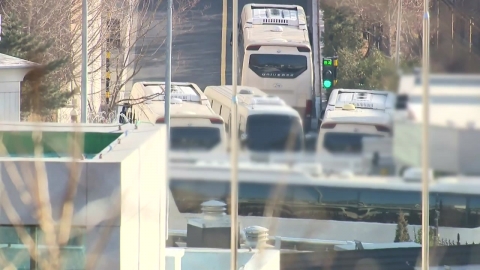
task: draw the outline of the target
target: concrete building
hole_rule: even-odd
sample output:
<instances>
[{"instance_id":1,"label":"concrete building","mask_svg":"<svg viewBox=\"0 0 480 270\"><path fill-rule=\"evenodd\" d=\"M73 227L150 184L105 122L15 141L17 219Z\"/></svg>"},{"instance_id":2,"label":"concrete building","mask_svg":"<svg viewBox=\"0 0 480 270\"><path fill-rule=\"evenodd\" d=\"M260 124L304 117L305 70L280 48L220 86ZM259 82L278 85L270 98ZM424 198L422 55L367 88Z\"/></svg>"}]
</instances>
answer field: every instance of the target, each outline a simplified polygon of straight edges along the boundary
<instances>
[{"instance_id":1,"label":"concrete building","mask_svg":"<svg viewBox=\"0 0 480 270\"><path fill-rule=\"evenodd\" d=\"M25 75L37 64L29 61L3 54L0 54L0 121L9 121L20 122L21 118L20 109L20 84L24 79Z\"/></svg>"},{"instance_id":2,"label":"concrete building","mask_svg":"<svg viewBox=\"0 0 480 270\"><path fill-rule=\"evenodd\" d=\"M166 200L162 200L166 195L166 155L165 146L166 130L163 125L80 125L21 123L3 123L0 127L0 199L0 244L3 254L19 269L34 269L35 262L29 258L27 245L39 251L44 251L62 241L66 244L59 249L65 269L86 269L88 264L95 264L91 269L165 269L164 263L165 245L165 219ZM63 238L59 228L67 220L66 227L71 229L70 237Z\"/></svg>"}]
</instances>

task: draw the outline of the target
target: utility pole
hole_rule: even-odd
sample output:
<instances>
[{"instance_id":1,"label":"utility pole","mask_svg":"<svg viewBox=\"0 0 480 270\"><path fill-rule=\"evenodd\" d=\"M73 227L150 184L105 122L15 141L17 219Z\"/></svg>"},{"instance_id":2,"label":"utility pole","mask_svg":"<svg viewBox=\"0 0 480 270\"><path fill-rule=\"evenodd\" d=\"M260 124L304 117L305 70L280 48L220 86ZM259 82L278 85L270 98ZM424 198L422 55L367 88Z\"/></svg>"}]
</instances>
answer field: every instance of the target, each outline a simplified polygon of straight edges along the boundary
<instances>
[{"instance_id":1,"label":"utility pole","mask_svg":"<svg viewBox=\"0 0 480 270\"><path fill-rule=\"evenodd\" d=\"M400 63L400 46L401 30L402 14L402 10L403 0L398 0L398 8L396 34L396 48L395 63L398 70Z\"/></svg>"},{"instance_id":2,"label":"utility pole","mask_svg":"<svg viewBox=\"0 0 480 270\"><path fill-rule=\"evenodd\" d=\"M238 146L237 103L237 94L238 54L238 0L232 0L232 78L232 86L233 90L232 101L232 113L230 123L230 127L231 145L230 149L231 153L230 163L231 169L231 198L230 203L231 231L231 244L230 248L231 252L230 270L237 270L238 234L238 158Z\"/></svg>"},{"instance_id":3,"label":"utility pole","mask_svg":"<svg viewBox=\"0 0 480 270\"><path fill-rule=\"evenodd\" d=\"M322 67L321 63L322 59L321 46L321 29L320 20L321 22L320 13L320 0L312 0L311 10L311 18L309 27L312 32L313 44L313 49L315 58L313 60L313 64L315 72L314 77L312 95L312 105L311 120L316 119L315 123L308 123L312 130L314 127L317 131L319 127L319 122L322 109L322 90L321 81ZM319 101L317 105L317 93Z\"/></svg>"},{"instance_id":4,"label":"utility pole","mask_svg":"<svg viewBox=\"0 0 480 270\"><path fill-rule=\"evenodd\" d=\"M430 167L429 164L429 63L430 30L429 5L429 0L424 0L423 31L423 54L422 77L423 94L422 98L423 104L423 117L422 140L422 233L423 231L422 240L422 270L429 270L429 193L429 184L430 178L429 171Z\"/></svg>"},{"instance_id":5,"label":"utility pole","mask_svg":"<svg viewBox=\"0 0 480 270\"><path fill-rule=\"evenodd\" d=\"M88 0L82 0L82 54L81 83L81 119L82 123L87 123L87 87L88 81L87 77L88 57L87 53L88 51Z\"/></svg>"},{"instance_id":6,"label":"utility pole","mask_svg":"<svg viewBox=\"0 0 480 270\"><path fill-rule=\"evenodd\" d=\"M170 124L171 116L170 118L171 95L171 84L172 46L173 24L173 0L168 0L167 17L167 31L166 50L165 85L165 111L164 116L167 129L166 144L166 159L167 167L166 165L167 175L166 185L164 188L165 190L169 190L169 176L168 172L169 162L170 140ZM168 196L169 192L166 192L165 201L166 199L166 207L165 228L165 232L160 232L166 234L166 239L168 239L169 200ZM165 243L164 241L162 244L162 251L164 251ZM164 268L164 258L161 263Z\"/></svg>"}]
</instances>

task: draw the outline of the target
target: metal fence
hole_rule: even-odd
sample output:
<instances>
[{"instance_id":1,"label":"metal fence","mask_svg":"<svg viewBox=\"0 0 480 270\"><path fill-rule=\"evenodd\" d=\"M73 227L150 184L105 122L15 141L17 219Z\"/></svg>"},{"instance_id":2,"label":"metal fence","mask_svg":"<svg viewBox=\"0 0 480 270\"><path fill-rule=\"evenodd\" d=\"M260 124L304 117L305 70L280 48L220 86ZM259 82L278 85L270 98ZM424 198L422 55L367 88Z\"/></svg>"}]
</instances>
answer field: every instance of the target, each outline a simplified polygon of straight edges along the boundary
<instances>
[{"instance_id":1,"label":"metal fence","mask_svg":"<svg viewBox=\"0 0 480 270\"><path fill-rule=\"evenodd\" d=\"M87 115L87 123L101 123L108 124L113 123L117 121L117 113L114 111L109 113L102 111L104 112L95 112L97 113L89 112ZM80 116L79 112L76 116L72 116L71 110L61 110L57 115L57 117L51 116L44 120L48 122L68 123L81 122Z\"/></svg>"}]
</instances>

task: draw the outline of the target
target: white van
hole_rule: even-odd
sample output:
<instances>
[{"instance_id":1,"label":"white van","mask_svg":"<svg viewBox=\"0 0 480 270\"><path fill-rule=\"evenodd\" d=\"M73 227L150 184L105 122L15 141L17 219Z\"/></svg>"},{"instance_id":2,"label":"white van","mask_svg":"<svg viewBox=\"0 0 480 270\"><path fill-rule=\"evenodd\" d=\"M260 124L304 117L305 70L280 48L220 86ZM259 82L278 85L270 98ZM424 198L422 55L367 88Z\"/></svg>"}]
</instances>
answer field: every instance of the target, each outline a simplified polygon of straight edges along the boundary
<instances>
[{"instance_id":1,"label":"white van","mask_svg":"<svg viewBox=\"0 0 480 270\"><path fill-rule=\"evenodd\" d=\"M171 98L170 115L171 119L170 142L170 149L173 151L208 151L219 150L226 151L227 147L226 137L223 118L214 112L209 103L206 97L198 86L192 83L187 83L173 82L171 85ZM124 105L122 109L121 114L125 115L126 120L132 123L139 121L160 124L165 122L165 82L137 82L133 86L130 96L130 102Z\"/></svg>"},{"instance_id":2,"label":"white van","mask_svg":"<svg viewBox=\"0 0 480 270\"><path fill-rule=\"evenodd\" d=\"M238 86L238 115L239 135L243 148L253 152L290 151L303 151L304 147L304 136L302 118L298 112L286 104L283 100L278 97L268 95L254 87ZM232 106L233 86L207 86L204 92L211 104L214 111L225 119L227 132L230 133L230 125ZM234 134L230 134L230 139L233 135Z\"/></svg>"},{"instance_id":3,"label":"white van","mask_svg":"<svg viewBox=\"0 0 480 270\"><path fill-rule=\"evenodd\" d=\"M344 105L340 110L338 109L326 111L323 120L320 130L317 142L317 153L342 154L363 154L363 138L381 138L390 137L392 132L392 115L383 110L367 109L359 109L354 105L350 103Z\"/></svg>"}]
</instances>

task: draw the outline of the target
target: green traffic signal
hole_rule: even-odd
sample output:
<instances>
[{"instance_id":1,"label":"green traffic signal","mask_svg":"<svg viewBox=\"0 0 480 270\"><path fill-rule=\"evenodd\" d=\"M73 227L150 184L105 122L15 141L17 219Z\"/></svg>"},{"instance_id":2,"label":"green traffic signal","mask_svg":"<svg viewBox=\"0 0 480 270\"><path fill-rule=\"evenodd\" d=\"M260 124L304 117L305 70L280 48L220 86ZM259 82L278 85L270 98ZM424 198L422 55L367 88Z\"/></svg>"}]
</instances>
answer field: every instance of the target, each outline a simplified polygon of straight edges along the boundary
<instances>
[{"instance_id":1,"label":"green traffic signal","mask_svg":"<svg viewBox=\"0 0 480 270\"><path fill-rule=\"evenodd\" d=\"M332 81L328 80L324 80L323 85L325 88L330 88L332 85Z\"/></svg>"}]
</instances>

